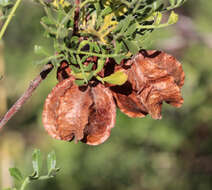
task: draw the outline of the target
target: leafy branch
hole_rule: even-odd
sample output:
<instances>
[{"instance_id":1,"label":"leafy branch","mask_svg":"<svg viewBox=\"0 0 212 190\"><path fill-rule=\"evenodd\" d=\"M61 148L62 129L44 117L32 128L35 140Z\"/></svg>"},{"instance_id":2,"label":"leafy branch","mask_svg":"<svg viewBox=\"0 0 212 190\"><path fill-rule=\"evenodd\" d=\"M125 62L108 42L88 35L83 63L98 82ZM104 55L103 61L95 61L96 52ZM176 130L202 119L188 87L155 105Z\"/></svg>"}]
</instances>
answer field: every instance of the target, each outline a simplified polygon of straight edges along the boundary
<instances>
[{"instance_id":1,"label":"leafy branch","mask_svg":"<svg viewBox=\"0 0 212 190\"><path fill-rule=\"evenodd\" d=\"M42 165L42 156L40 150L36 149L35 149L32 155L32 161L33 173L24 178L21 172L18 168L10 168L9 170L10 174L17 182L21 183L20 187L18 188L8 188L3 190L25 190L27 186L31 183L35 181L47 180L55 177L57 173L58 173L60 169L56 167L56 156L54 151L50 152L47 156L47 174L45 175L41 175Z\"/></svg>"},{"instance_id":2,"label":"leafy branch","mask_svg":"<svg viewBox=\"0 0 212 190\"><path fill-rule=\"evenodd\" d=\"M64 1L55 0L54 3L45 3L44 0L38 0L44 7L46 14L41 20L41 23L45 30L45 36L53 39L55 50L54 54L58 53L62 55L61 59L56 61L66 60L70 64L72 69L77 70L80 68L81 76L83 76L84 83L80 83L81 85L87 83L94 76L98 81L100 78L94 75L93 68L89 66L90 70L85 71L83 65L87 58L94 56L102 59L109 58L113 58L118 65L123 59L128 58L137 53L142 49L145 49L145 43L153 30L168 26L174 24L178 21L178 15L172 10L184 4L185 0L169 0L169 3L163 3L157 0L150 1L136 0L118 0L114 1L110 0L86 0L82 1L76 0L62 0ZM163 23L162 18L165 12L171 12L167 22ZM90 73L87 78L86 72Z\"/></svg>"}]
</instances>

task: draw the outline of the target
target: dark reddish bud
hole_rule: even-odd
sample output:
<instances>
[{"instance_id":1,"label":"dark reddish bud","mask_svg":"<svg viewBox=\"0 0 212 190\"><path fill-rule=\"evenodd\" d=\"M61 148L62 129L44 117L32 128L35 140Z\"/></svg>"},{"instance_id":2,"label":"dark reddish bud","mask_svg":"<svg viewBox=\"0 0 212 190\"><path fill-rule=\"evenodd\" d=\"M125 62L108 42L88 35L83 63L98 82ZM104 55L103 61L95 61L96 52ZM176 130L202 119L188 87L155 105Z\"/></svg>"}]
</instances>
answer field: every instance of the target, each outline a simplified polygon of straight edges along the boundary
<instances>
[{"instance_id":1,"label":"dark reddish bud","mask_svg":"<svg viewBox=\"0 0 212 190\"><path fill-rule=\"evenodd\" d=\"M57 70L57 78L59 82L60 82L65 79L70 77L71 73L71 70L69 65L66 61L62 61L60 64L60 65Z\"/></svg>"}]
</instances>

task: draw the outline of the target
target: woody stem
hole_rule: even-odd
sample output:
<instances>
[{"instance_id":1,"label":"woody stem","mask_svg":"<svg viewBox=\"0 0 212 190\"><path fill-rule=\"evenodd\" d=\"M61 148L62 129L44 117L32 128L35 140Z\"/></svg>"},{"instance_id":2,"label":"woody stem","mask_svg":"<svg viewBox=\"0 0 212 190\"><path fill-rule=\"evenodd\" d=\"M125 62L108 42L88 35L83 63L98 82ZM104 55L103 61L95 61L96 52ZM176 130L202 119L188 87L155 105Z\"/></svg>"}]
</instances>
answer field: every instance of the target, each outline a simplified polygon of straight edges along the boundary
<instances>
[{"instance_id":1,"label":"woody stem","mask_svg":"<svg viewBox=\"0 0 212 190\"><path fill-rule=\"evenodd\" d=\"M23 94L16 102L8 111L0 120L0 129L2 129L5 125L21 108L24 104L31 96L36 89L40 84L47 76L50 73L54 66L50 63L49 63L45 65L42 70L39 74L34 80L30 82L30 84L28 88Z\"/></svg>"},{"instance_id":2,"label":"woody stem","mask_svg":"<svg viewBox=\"0 0 212 190\"><path fill-rule=\"evenodd\" d=\"M80 0L75 0L76 10L75 8L74 22L74 29L73 33L76 34L78 33L79 27L78 25L79 21L80 6Z\"/></svg>"}]
</instances>

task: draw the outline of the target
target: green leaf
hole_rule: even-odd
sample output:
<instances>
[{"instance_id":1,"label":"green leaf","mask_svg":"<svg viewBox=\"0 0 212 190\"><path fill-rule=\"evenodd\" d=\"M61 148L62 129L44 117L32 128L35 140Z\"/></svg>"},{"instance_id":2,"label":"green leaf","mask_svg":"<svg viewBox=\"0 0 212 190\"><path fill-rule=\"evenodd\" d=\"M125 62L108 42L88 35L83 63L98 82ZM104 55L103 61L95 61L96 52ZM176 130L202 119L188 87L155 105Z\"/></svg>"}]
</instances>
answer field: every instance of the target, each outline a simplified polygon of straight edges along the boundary
<instances>
[{"instance_id":1,"label":"green leaf","mask_svg":"<svg viewBox=\"0 0 212 190\"><path fill-rule=\"evenodd\" d=\"M17 168L10 168L9 171L11 176L15 178L16 180L21 181L23 180L23 177L19 169Z\"/></svg>"},{"instance_id":2,"label":"green leaf","mask_svg":"<svg viewBox=\"0 0 212 190\"><path fill-rule=\"evenodd\" d=\"M168 24L173 24L177 23L178 19L178 14L177 14L173 11L172 11L168 20Z\"/></svg>"},{"instance_id":3,"label":"green leaf","mask_svg":"<svg viewBox=\"0 0 212 190\"><path fill-rule=\"evenodd\" d=\"M76 85L81 86L85 84L85 81L83 80L76 80L74 81Z\"/></svg>"},{"instance_id":4,"label":"green leaf","mask_svg":"<svg viewBox=\"0 0 212 190\"><path fill-rule=\"evenodd\" d=\"M101 6L100 2L98 2L94 3L94 5L96 10L97 18L101 12Z\"/></svg>"},{"instance_id":5,"label":"green leaf","mask_svg":"<svg viewBox=\"0 0 212 190\"><path fill-rule=\"evenodd\" d=\"M52 19L46 16L45 16L41 18L41 22L42 22L47 25L52 25L56 24L55 20Z\"/></svg>"},{"instance_id":6,"label":"green leaf","mask_svg":"<svg viewBox=\"0 0 212 190\"><path fill-rule=\"evenodd\" d=\"M65 27L68 21L69 21L72 14L74 10L73 7L67 14L63 12L65 10L59 10L58 17L62 19L63 20L59 21L59 26L57 26L57 29L56 34L57 38L62 38L66 36L67 36L68 32L68 29ZM63 15L65 16L62 16Z\"/></svg>"},{"instance_id":7,"label":"green leaf","mask_svg":"<svg viewBox=\"0 0 212 190\"><path fill-rule=\"evenodd\" d=\"M109 82L107 83L118 85L122 85L126 82L128 77L127 74L126 74L122 71L118 71L114 73L107 77L103 78L104 83L105 82Z\"/></svg>"},{"instance_id":8,"label":"green leaf","mask_svg":"<svg viewBox=\"0 0 212 190\"><path fill-rule=\"evenodd\" d=\"M124 41L126 44L130 52L134 55L138 53L140 49L137 41L124 40Z\"/></svg>"},{"instance_id":9,"label":"green leaf","mask_svg":"<svg viewBox=\"0 0 212 190\"><path fill-rule=\"evenodd\" d=\"M41 23L41 24L44 28L46 31L47 32L52 35L56 35L57 33L57 28L53 27L49 27L49 26L42 22Z\"/></svg>"},{"instance_id":10,"label":"green leaf","mask_svg":"<svg viewBox=\"0 0 212 190\"><path fill-rule=\"evenodd\" d=\"M124 19L124 24L123 22L122 28L120 32L120 34L123 34L128 28L130 24L133 19L134 18L130 15L125 18L127 19Z\"/></svg>"},{"instance_id":11,"label":"green leaf","mask_svg":"<svg viewBox=\"0 0 212 190\"><path fill-rule=\"evenodd\" d=\"M134 24L130 25L126 32L126 33L127 36L131 36L135 31L136 33L137 27L136 28L137 24L138 23L132 23Z\"/></svg>"},{"instance_id":12,"label":"green leaf","mask_svg":"<svg viewBox=\"0 0 212 190\"><path fill-rule=\"evenodd\" d=\"M169 0L171 6L174 6L175 4L175 0Z\"/></svg>"},{"instance_id":13,"label":"green leaf","mask_svg":"<svg viewBox=\"0 0 212 190\"><path fill-rule=\"evenodd\" d=\"M75 43L76 44L80 43L79 42L79 37L78 36L74 36L71 38L71 42Z\"/></svg>"},{"instance_id":14,"label":"green leaf","mask_svg":"<svg viewBox=\"0 0 212 190\"><path fill-rule=\"evenodd\" d=\"M99 53L100 51L100 47L97 45L99 44L93 43L93 47L96 53Z\"/></svg>"},{"instance_id":15,"label":"green leaf","mask_svg":"<svg viewBox=\"0 0 212 190\"><path fill-rule=\"evenodd\" d=\"M104 67L105 59L99 59L98 62L97 69L95 71L95 75L99 73L103 68Z\"/></svg>"},{"instance_id":16,"label":"green leaf","mask_svg":"<svg viewBox=\"0 0 212 190\"><path fill-rule=\"evenodd\" d=\"M121 55L119 56L114 57L115 60L117 64L120 64L122 60L126 58L126 56Z\"/></svg>"},{"instance_id":17,"label":"green leaf","mask_svg":"<svg viewBox=\"0 0 212 190\"><path fill-rule=\"evenodd\" d=\"M68 34L68 30L64 28L59 28L61 29L57 31L57 38L60 39L64 39Z\"/></svg>"},{"instance_id":18,"label":"green leaf","mask_svg":"<svg viewBox=\"0 0 212 190\"><path fill-rule=\"evenodd\" d=\"M70 65L71 70L75 73L80 73L81 71L81 70L73 65Z\"/></svg>"},{"instance_id":19,"label":"green leaf","mask_svg":"<svg viewBox=\"0 0 212 190\"><path fill-rule=\"evenodd\" d=\"M123 44L123 41L120 41L116 40L115 43L115 52L113 53L118 54L121 52Z\"/></svg>"},{"instance_id":20,"label":"green leaf","mask_svg":"<svg viewBox=\"0 0 212 190\"><path fill-rule=\"evenodd\" d=\"M47 156L47 163L48 173L52 172L50 171L56 168L56 156L55 151L50 152Z\"/></svg>"},{"instance_id":21,"label":"green leaf","mask_svg":"<svg viewBox=\"0 0 212 190\"><path fill-rule=\"evenodd\" d=\"M13 2L10 0L0 0L0 6L2 7L6 7L11 8L14 2Z\"/></svg>"},{"instance_id":22,"label":"green leaf","mask_svg":"<svg viewBox=\"0 0 212 190\"><path fill-rule=\"evenodd\" d=\"M51 55L50 54L46 52L44 48L41 46L35 45L34 48L34 52L39 55L47 56Z\"/></svg>"},{"instance_id":23,"label":"green leaf","mask_svg":"<svg viewBox=\"0 0 212 190\"><path fill-rule=\"evenodd\" d=\"M69 58L70 58L71 63L75 65L77 64L77 61L75 56L73 56L75 55L71 53Z\"/></svg>"},{"instance_id":24,"label":"green leaf","mask_svg":"<svg viewBox=\"0 0 212 190\"><path fill-rule=\"evenodd\" d=\"M155 1L152 5L153 9L153 10L157 10L161 5L161 4L160 0Z\"/></svg>"},{"instance_id":25,"label":"green leaf","mask_svg":"<svg viewBox=\"0 0 212 190\"><path fill-rule=\"evenodd\" d=\"M39 149L35 149L32 155L32 164L33 168L35 173L36 171L36 173L35 177L39 177L40 175L41 168L42 166L42 162L41 153Z\"/></svg>"},{"instance_id":26,"label":"green leaf","mask_svg":"<svg viewBox=\"0 0 212 190\"><path fill-rule=\"evenodd\" d=\"M86 72L90 72L92 70L94 63L89 63L88 66L84 66L84 71Z\"/></svg>"},{"instance_id":27,"label":"green leaf","mask_svg":"<svg viewBox=\"0 0 212 190\"><path fill-rule=\"evenodd\" d=\"M152 41L150 37L151 33L152 32L147 32L149 33L145 33L144 35L137 34L135 38L135 42L136 40L137 42L141 48L139 49L146 49L151 47L152 43Z\"/></svg>"},{"instance_id":28,"label":"green leaf","mask_svg":"<svg viewBox=\"0 0 212 190\"><path fill-rule=\"evenodd\" d=\"M119 23L118 21L118 25L117 23L115 30L114 28L113 33L115 33L120 32L120 31L124 25L124 21L120 21ZM120 33L119 36L121 35Z\"/></svg>"},{"instance_id":29,"label":"green leaf","mask_svg":"<svg viewBox=\"0 0 212 190\"><path fill-rule=\"evenodd\" d=\"M162 16L161 12L156 12L156 14L155 25L159 25L160 24L162 20Z\"/></svg>"},{"instance_id":30,"label":"green leaf","mask_svg":"<svg viewBox=\"0 0 212 190\"><path fill-rule=\"evenodd\" d=\"M52 10L51 7L47 6L45 6L45 11L48 18L52 20L51 21L55 22L56 23L57 23L51 11Z\"/></svg>"},{"instance_id":31,"label":"green leaf","mask_svg":"<svg viewBox=\"0 0 212 190\"><path fill-rule=\"evenodd\" d=\"M57 19L58 23L62 22L63 19L66 15L65 11L63 9L59 9L57 12Z\"/></svg>"},{"instance_id":32,"label":"green leaf","mask_svg":"<svg viewBox=\"0 0 212 190\"><path fill-rule=\"evenodd\" d=\"M106 7L103 11L102 9L101 16L103 17L113 12L113 9L110 7Z\"/></svg>"}]
</instances>

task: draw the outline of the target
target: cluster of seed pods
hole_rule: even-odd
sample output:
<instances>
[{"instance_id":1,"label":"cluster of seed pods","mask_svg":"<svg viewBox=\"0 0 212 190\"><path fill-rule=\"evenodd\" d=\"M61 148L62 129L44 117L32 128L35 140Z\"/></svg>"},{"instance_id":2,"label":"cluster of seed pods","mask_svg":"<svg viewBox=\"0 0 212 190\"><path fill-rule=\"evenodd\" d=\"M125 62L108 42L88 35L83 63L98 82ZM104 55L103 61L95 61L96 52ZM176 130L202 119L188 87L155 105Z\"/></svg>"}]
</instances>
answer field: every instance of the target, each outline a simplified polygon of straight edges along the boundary
<instances>
[{"instance_id":1,"label":"cluster of seed pods","mask_svg":"<svg viewBox=\"0 0 212 190\"><path fill-rule=\"evenodd\" d=\"M86 85L78 87L75 83L75 78L71 75L71 71L68 63L62 61L57 73L57 78L59 82L53 89L46 99L42 116L44 126L47 131L52 137L60 140L71 141L75 139L76 142L81 141L89 145L98 145L104 142L109 138L111 130L115 125L116 115L116 107L118 107L122 112L131 117L144 117L149 113L153 119L161 119L161 110L163 102L179 108L183 103L183 99L181 95L181 89L184 83L184 73L181 64L172 56L161 51L149 50L150 51L143 50L129 60L123 60L121 64L117 65L113 59L108 59L105 64L104 68L98 75L104 77L108 76L117 71L121 70L127 74L128 80L122 85L103 84L94 78ZM91 59L96 60L96 58Z\"/></svg>"}]
</instances>

